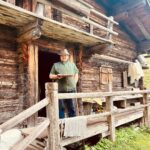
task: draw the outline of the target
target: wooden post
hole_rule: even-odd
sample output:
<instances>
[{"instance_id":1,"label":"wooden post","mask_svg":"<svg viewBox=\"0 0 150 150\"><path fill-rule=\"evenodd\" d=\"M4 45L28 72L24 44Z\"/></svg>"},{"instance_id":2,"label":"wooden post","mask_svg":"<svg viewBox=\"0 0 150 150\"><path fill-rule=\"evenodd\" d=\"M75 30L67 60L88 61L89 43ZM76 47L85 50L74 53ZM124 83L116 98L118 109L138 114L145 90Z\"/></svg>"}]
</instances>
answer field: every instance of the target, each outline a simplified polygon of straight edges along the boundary
<instances>
[{"instance_id":1,"label":"wooden post","mask_svg":"<svg viewBox=\"0 0 150 150\"><path fill-rule=\"evenodd\" d=\"M37 4L37 0L32 0L32 10L30 11L35 12L36 10Z\"/></svg>"},{"instance_id":2,"label":"wooden post","mask_svg":"<svg viewBox=\"0 0 150 150\"><path fill-rule=\"evenodd\" d=\"M46 89L46 96L49 100L49 105L46 107L47 111L47 117L49 118L50 122L50 126L48 128L48 144L49 150L59 150L60 148L60 137L59 120L59 115L58 98L58 84L56 83L46 83L45 87Z\"/></svg>"},{"instance_id":3,"label":"wooden post","mask_svg":"<svg viewBox=\"0 0 150 150\"><path fill-rule=\"evenodd\" d=\"M112 16L111 16L109 21L108 19L108 23L107 28L111 30L109 31L113 31L113 23L112 22L114 20ZM112 40L112 34L109 32L107 32L107 38L110 40ZM112 21L111 21L111 20L112 20Z\"/></svg>"},{"instance_id":4,"label":"wooden post","mask_svg":"<svg viewBox=\"0 0 150 150\"><path fill-rule=\"evenodd\" d=\"M40 3L37 3L37 5L35 13L40 16L44 16L44 6L45 8L44 4Z\"/></svg>"},{"instance_id":5,"label":"wooden post","mask_svg":"<svg viewBox=\"0 0 150 150\"><path fill-rule=\"evenodd\" d=\"M144 115L142 121L145 126L149 126L150 125L150 121L149 110L149 106L145 106L144 111ZM148 95L146 92L144 95L143 93L143 98L142 103L145 105L149 104L148 103Z\"/></svg>"},{"instance_id":6,"label":"wooden post","mask_svg":"<svg viewBox=\"0 0 150 150\"><path fill-rule=\"evenodd\" d=\"M45 5L45 17L52 18L52 7L49 5Z\"/></svg>"},{"instance_id":7,"label":"wooden post","mask_svg":"<svg viewBox=\"0 0 150 150\"><path fill-rule=\"evenodd\" d=\"M110 139L113 141L115 141L115 122L114 117L112 113L113 113L113 101L112 97L108 96L106 99L106 111L110 112L111 113L109 117L108 115L108 124L110 132Z\"/></svg>"},{"instance_id":8,"label":"wooden post","mask_svg":"<svg viewBox=\"0 0 150 150\"><path fill-rule=\"evenodd\" d=\"M89 24L90 28L90 34L93 34L94 30L94 26L91 24Z\"/></svg>"},{"instance_id":9,"label":"wooden post","mask_svg":"<svg viewBox=\"0 0 150 150\"><path fill-rule=\"evenodd\" d=\"M37 103L38 101L38 90L39 92L38 87L38 46L31 44L29 44L28 47L28 57L29 55L28 69L29 77L28 75L29 85L28 84L29 89L28 87L29 92L29 96L28 99L29 97L28 104L29 102L29 107ZM35 115L29 119L28 125L31 126L35 124L35 119L36 115Z\"/></svg>"},{"instance_id":10,"label":"wooden post","mask_svg":"<svg viewBox=\"0 0 150 150\"><path fill-rule=\"evenodd\" d=\"M127 71L123 71L123 88L127 88L128 84L127 79Z\"/></svg>"}]
</instances>

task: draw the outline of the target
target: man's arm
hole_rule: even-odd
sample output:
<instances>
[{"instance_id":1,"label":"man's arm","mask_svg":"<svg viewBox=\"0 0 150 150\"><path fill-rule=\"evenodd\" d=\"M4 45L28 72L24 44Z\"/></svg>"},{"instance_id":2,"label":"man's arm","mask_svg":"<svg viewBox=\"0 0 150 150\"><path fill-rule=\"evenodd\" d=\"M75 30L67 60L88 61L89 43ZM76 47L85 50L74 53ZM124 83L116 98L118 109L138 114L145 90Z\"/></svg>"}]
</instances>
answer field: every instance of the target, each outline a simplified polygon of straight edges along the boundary
<instances>
[{"instance_id":1,"label":"man's arm","mask_svg":"<svg viewBox=\"0 0 150 150\"><path fill-rule=\"evenodd\" d=\"M58 76L54 74L50 74L49 77L51 79L57 79L58 77Z\"/></svg>"},{"instance_id":2,"label":"man's arm","mask_svg":"<svg viewBox=\"0 0 150 150\"><path fill-rule=\"evenodd\" d=\"M50 79L62 79L62 77L58 74L59 75L51 74L49 76Z\"/></svg>"},{"instance_id":3,"label":"man's arm","mask_svg":"<svg viewBox=\"0 0 150 150\"><path fill-rule=\"evenodd\" d=\"M79 82L78 81L78 74L77 72L74 76L75 83Z\"/></svg>"}]
</instances>

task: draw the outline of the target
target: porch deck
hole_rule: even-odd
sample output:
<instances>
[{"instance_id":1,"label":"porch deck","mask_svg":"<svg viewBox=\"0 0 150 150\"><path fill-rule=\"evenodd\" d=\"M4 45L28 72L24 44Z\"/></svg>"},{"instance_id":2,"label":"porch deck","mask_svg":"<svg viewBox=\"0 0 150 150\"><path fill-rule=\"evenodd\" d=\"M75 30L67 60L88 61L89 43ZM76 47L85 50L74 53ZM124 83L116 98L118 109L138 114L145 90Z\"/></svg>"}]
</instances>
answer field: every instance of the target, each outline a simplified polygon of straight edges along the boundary
<instances>
[{"instance_id":1,"label":"porch deck","mask_svg":"<svg viewBox=\"0 0 150 150\"><path fill-rule=\"evenodd\" d=\"M102 137L110 136L111 140L115 141L115 128L122 125L133 121L141 118L141 123L146 126L150 124L150 115L149 110L150 104L148 100L148 94L150 94L150 90L132 91L105 92L89 93L58 93L57 91L58 85L55 83L48 83L46 86L46 95L47 97L16 116L1 125L0 126L1 131L4 132L12 128L24 120L31 116L42 108L47 107L47 114L48 118L43 122L39 125L33 128L28 134L28 136L17 144L13 146L13 150L23 150L29 146L33 141L41 135L41 133L45 132L44 138L48 136L48 145L49 149L54 150L59 149L62 147L98 134L102 134ZM97 98L99 97L106 97L106 111L102 113L84 116L81 116L87 120L86 129L86 134L79 137L65 138L63 136L65 121L73 118L59 119L58 112L58 99L83 98ZM143 96L140 101L140 105L128 107L123 109L114 110L113 97L115 96L128 95L130 94L136 96L136 94L142 94ZM78 118L78 116L73 119Z\"/></svg>"}]
</instances>

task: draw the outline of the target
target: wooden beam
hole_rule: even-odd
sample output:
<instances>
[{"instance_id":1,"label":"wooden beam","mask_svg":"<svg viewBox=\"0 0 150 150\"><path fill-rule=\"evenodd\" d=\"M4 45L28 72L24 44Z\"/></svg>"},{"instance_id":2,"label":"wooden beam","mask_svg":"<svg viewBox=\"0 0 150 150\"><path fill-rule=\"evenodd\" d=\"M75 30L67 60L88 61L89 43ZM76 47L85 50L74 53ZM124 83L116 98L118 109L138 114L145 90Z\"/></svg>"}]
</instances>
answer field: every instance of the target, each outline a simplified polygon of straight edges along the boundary
<instances>
[{"instance_id":1,"label":"wooden beam","mask_svg":"<svg viewBox=\"0 0 150 150\"><path fill-rule=\"evenodd\" d=\"M120 63L131 64L132 62L124 60L123 60L116 58L105 55L94 54L93 56L92 54L92 58L98 59L101 60L106 60L112 62Z\"/></svg>"},{"instance_id":2,"label":"wooden beam","mask_svg":"<svg viewBox=\"0 0 150 150\"><path fill-rule=\"evenodd\" d=\"M42 24L42 21L39 19L36 20L36 21L27 25L20 29L19 36L18 34L17 42L21 43L22 42L30 42L32 41L40 38L42 34L41 28Z\"/></svg>"},{"instance_id":3,"label":"wooden beam","mask_svg":"<svg viewBox=\"0 0 150 150\"><path fill-rule=\"evenodd\" d=\"M26 119L38 111L43 108L47 105L48 105L49 102L48 99L47 100L46 98L42 100L38 103L24 111L12 118L4 123L0 125L0 128L2 131L3 132L11 128L12 128Z\"/></svg>"},{"instance_id":4,"label":"wooden beam","mask_svg":"<svg viewBox=\"0 0 150 150\"><path fill-rule=\"evenodd\" d=\"M48 127L50 123L49 119L47 119L35 128L34 129L30 134L29 136L28 136L20 142L16 144L16 145L11 148L13 150L25 150L28 146L30 144L37 138L38 138L38 136L42 133L43 133L44 130Z\"/></svg>"},{"instance_id":5,"label":"wooden beam","mask_svg":"<svg viewBox=\"0 0 150 150\"><path fill-rule=\"evenodd\" d=\"M82 15L86 16L89 16L90 12L90 8L82 3L78 1L62 0L64 1L60 0L56 0L58 1L52 0L53 3L57 3L55 2L59 3L58 2L68 7L77 12L81 15L84 16Z\"/></svg>"},{"instance_id":6,"label":"wooden beam","mask_svg":"<svg viewBox=\"0 0 150 150\"><path fill-rule=\"evenodd\" d=\"M113 6L113 10L114 14L115 15L119 14L123 12L129 11L140 5L142 5L146 6L147 3L146 0L143 0L129 1L130 0L126 1L127 2L122 5L123 4L115 4L117 5Z\"/></svg>"},{"instance_id":7,"label":"wooden beam","mask_svg":"<svg viewBox=\"0 0 150 150\"><path fill-rule=\"evenodd\" d=\"M120 24L121 28L129 35L131 39L138 43L139 41L140 43L140 40L132 30L127 24L125 21L121 21Z\"/></svg>"},{"instance_id":8,"label":"wooden beam","mask_svg":"<svg viewBox=\"0 0 150 150\"><path fill-rule=\"evenodd\" d=\"M114 16L114 19L119 22L127 19L129 15L127 11L120 13Z\"/></svg>"},{"instance_id":9,"label":"wooden beam","mask_svg":"<svg viewBox=\"0 0 150 150\"><path fill-rule=\"evenodd\" d=\"M141 21L137 16L132 14L133 15L129 15L133 18L131 19L134 20L134 21L140 30L147 40L149 40L150 38L150 34L147 29L146 29L144 25Z\"/></svg>"},{"instance_id":10,"label":"wooden beam","mask_svg":"<svg viewBox=\"0 0 150 150\"><path fill-rule=\"evenodd\" d=\"M150 50L150 40L145 40L147 41L144 41L138 44L138 50L142 52L146 52L146 51Z\"/></svg>"},{"instance_id":11,"label":"wooden beam","mask_svg":"<svg viewBox=\"0 0 150 150\"><path fill-rule=\"evenodd\" d=\"M105 44L100 44L89 47L87 48L92 52L90 53L94 53L97 52L101 54L102 53L107 49L107 50L110 49L108 50L113 49L111 47L113 46L111 44L103 43Z\"/></svg>"}]
</instances>

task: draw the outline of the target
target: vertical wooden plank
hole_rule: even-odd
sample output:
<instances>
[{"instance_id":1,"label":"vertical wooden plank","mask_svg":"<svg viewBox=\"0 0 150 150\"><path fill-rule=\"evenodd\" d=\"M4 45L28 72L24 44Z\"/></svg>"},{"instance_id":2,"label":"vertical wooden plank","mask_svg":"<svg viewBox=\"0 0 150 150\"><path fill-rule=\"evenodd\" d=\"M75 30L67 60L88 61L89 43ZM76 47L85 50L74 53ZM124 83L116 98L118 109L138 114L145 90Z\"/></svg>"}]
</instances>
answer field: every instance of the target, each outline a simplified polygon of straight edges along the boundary
<instances>
[{"instance_id":1,"label":"vertical wooden plank","mask_svg":"<svg viewBox=\"0 0 150 150\"><path fill-rule=\"evenodd\" d=\"M49 5L45 5L45 17L52 18L52 7Z\"/></svg>"},{"instance_id":2,"label":"vertical wooden plank","mask_svg":"<svg viewBox=\"0 0 150 150\"><path fill-rule=\"evenodd\" d=\"M90 26L90 34L93 34L94 27L91 23Z\"/></svg>"},{"instance_id":3,"label":"vertical wooden plank","mask_svg":"<svg viewBox=\"0 0 150 150\"><path fill-rule=\"evenodd\" d=\"M35 103L37 103L39 99L39 84L38 79L39 81L38 76L39 78L38 72L38 68L39 64L38 60L39 62L38 57L38 46L36 45L34 45L35 61Z\"/></svg>"},{"instance_id":4,"label":"vertical wooden plank","mask_svg":"<svg viewBox=\"0 0 150 150\"><path fill-rule=\"evenodd\" d=\"M44 16L44 7L45 9L44 4L40 3L37 3L36 11L35 12L37 15Z\"/></svg>"},{"instance_id":5,"label":"vertical wooden plank","mask_svg":"<svg viewBox=\"0 0 150 150\"><path fill-rule=\"evenodd\" d=\"M149 107L147 106L145 106L144 111L143 122L145 126L146 126L150 125L150 120L149 111ZM143 93L143 98L142 103L146 105L147 103L148 105L148 95L146 92L144 95Z\"/></svg>"},{"instance_id":6,"label":"vertical wooden plank","mask_svg":"<svg viewBox=\"0 0 150 150\"><path fill-rule=\"evenodd\" d=\"M28 47L29 62L28 63L28 71L29 77L28 75L29 85L29 107L33 105L38 102L38 47L32 44L29 44ZM29 126L31 126L35 125L35 120L37 115L32 116L31 118L29 118L28 122Z\"/></svg>"},{"instance_id":7,"label":"vertical wooden plank","mask_svg":"<svg viewBox=\"0 0 150 150\"><path fill-rule=\"evenodd\" d=\"M31 0L23 0L23 8L29 11L33 10L32 9Z\"/></svg>"},{"instance_id":8,"label":"vertical wooden plank","mask_svg":"<svg viewBox=\"0 0 150 150\"><path fill-rule=\"evenodd\" d=\"M59 115L58 98L58 84L56 83L46 83L45 87L46 89L46 96L49 100L49 105L46 107L47 111L47 117L49 118L50 122L50 126L48 128L48 144L49 150L59 150L60 148L60 137L59 120Z\"/></svg>"},{"instance_id":9,"label":"vertical wooden plank","mask_svg":"<svg viewBox=\"0 0 150 150\"><path fill-rule=\"evenodd\" d=\"M32 0L32 12L36 12L37 2L37 0Z\"/></svg>"},{"instance_id":10,"label":"vertical wooden plank","mask_svg":"<svg viewBox=\"0 0 150 150\"><path fill-rule=\"evenodd\" d=\"M71 46L69 49L70 56L69 59L70 62L74 62L74 50Z\"/></svg>"},{"instance_id":11,"label":"vertical wooden plank","mask_svg":"<svg viewBox=\"0 0 150 150\"><path fill-rule=\"evenodd\" d=\"M111 114L112 115L108 116L108 121L110 133L110 139L113 141L115 141L115 119L112 113L113 113L113 97L108 96L106 99L106 111L111 112Z\"/></svg>"},{"instance_id":12,"label":"vertical wooden plank","mask_svg":"<svg viewBox=\"0 0 150 150\"><path fill-rule=\"evenodd\" d=\"M128 83L127 82L127 71L124 71L123 74L123 87L126 88L127 88Z\"/></svg>"}]
</instances>

